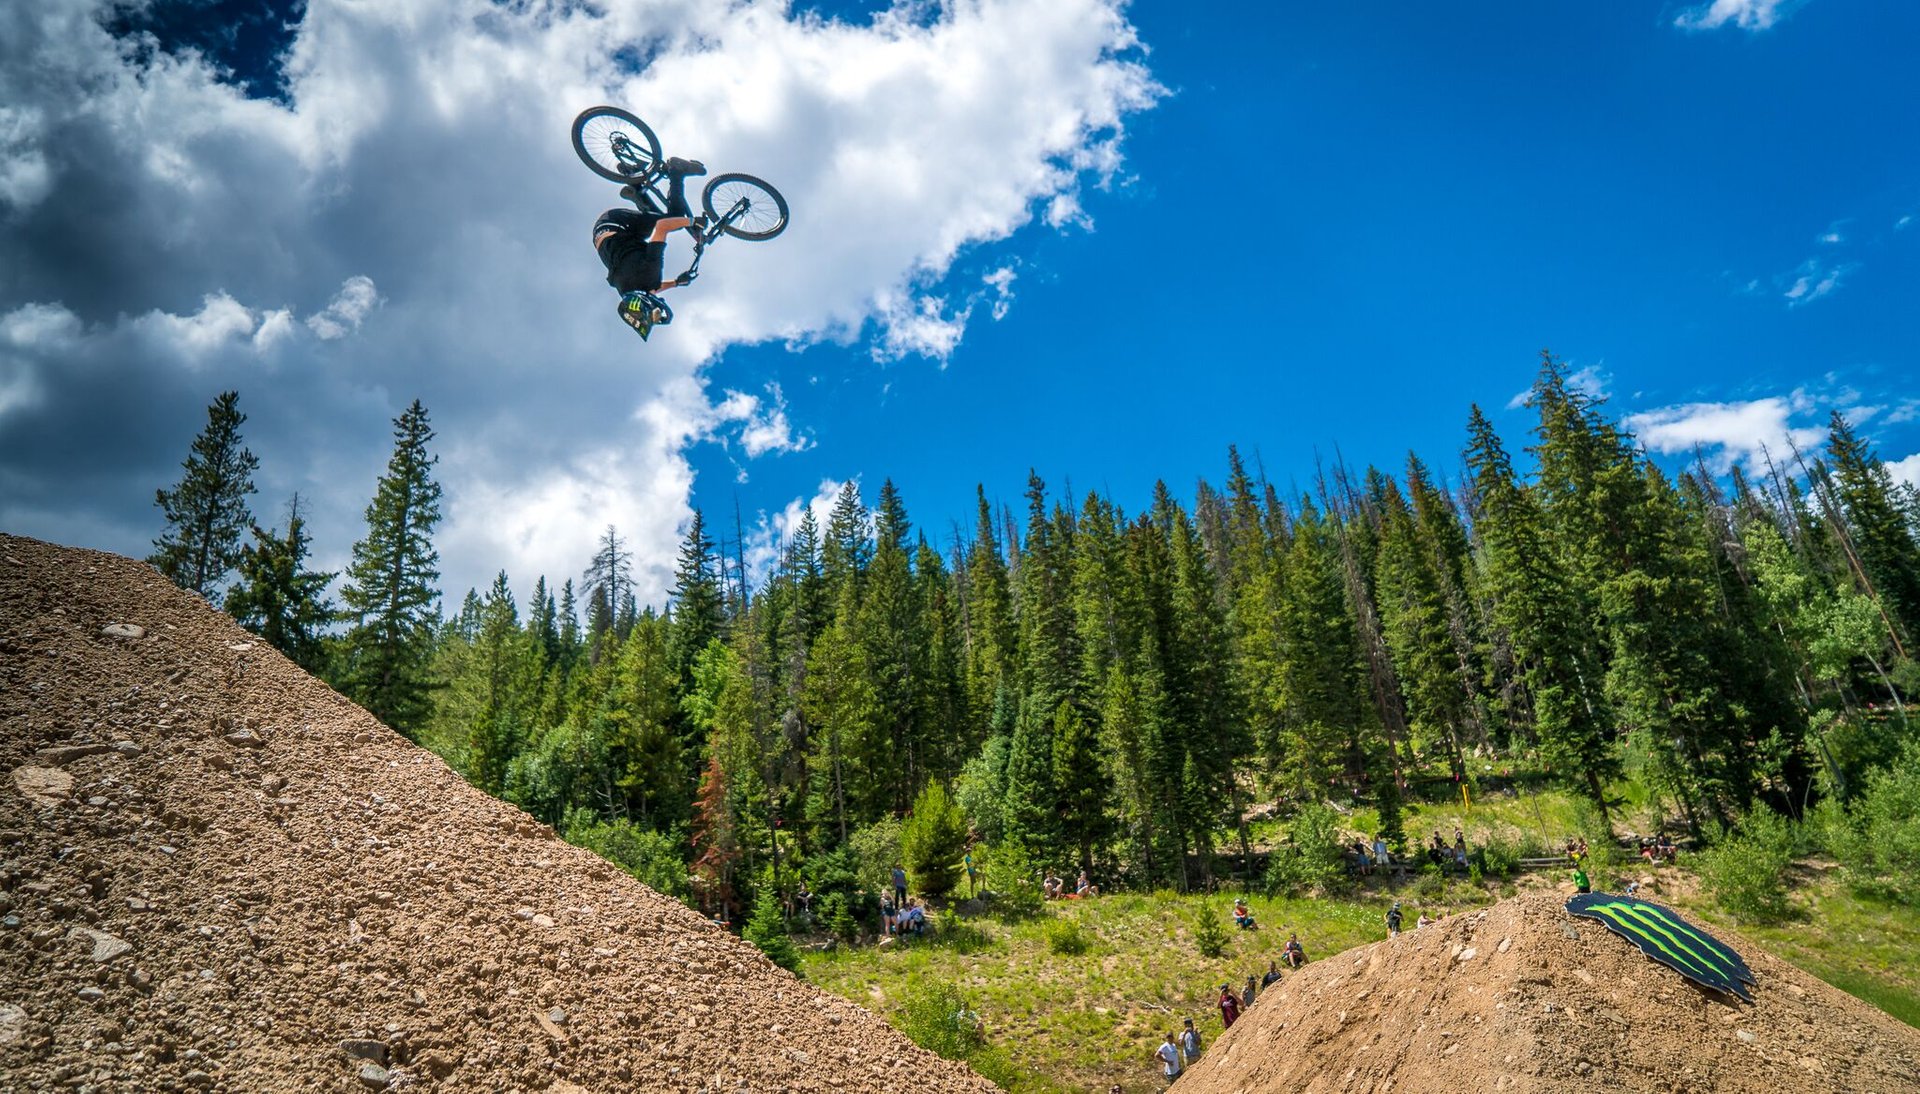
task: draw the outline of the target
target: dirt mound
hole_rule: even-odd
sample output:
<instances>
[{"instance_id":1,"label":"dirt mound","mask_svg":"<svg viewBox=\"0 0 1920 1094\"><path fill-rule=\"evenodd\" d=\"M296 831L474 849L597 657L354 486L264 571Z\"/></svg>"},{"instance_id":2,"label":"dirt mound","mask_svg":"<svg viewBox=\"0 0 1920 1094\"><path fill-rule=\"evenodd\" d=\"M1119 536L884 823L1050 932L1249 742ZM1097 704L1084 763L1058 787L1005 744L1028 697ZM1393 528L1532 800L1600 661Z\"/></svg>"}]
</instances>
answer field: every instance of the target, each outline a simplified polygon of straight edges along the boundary
<instances>
[{"instance_id":1,"label":"dirt mound","mask_svg":"<svg viewBox=\"0 0 1920 1094\"><path fill-rule=\"evenodd\" d=\"M0 1089L124 1091L610 1090L991 1091L973 1072L920 1050L872 1015L789 976L752 948L480 791L148 567L122 558L0 535Z\"/></svg>"},{"instance_id":2,"label":"dirt mound","mask_svg":"<svg viewBox=\"0 0 1920 1094\"><path fill-rule=\"evenodd\" d=\"M1920 1033L1737 938L1721 937L1746 959L1759 981L1751 1006L1696 987L1595 921L1566 915L1563 894L1526 895L1314 963L1270 989L1175 1087L1177 1094L1319 1091L1418 1092L1611 1090L1677 1092L1903 1092L1920 1090Z\"/></svg>"}]
</instances>

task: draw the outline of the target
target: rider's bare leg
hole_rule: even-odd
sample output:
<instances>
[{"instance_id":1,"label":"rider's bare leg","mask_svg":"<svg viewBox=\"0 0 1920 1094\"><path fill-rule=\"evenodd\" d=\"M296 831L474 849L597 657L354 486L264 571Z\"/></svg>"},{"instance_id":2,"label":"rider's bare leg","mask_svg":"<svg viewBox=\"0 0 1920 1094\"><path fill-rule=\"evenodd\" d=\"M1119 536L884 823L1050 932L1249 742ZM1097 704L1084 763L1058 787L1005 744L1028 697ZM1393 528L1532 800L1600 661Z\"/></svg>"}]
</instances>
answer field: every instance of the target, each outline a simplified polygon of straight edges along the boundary
<instances>
[{"instance_id":1,"label":"rider's bare leg","mask_svg":"<svg viewBox=\"0 0 1920 1094\"><path fill-rule=\"evenodd\" d=\"M673 231L690 226L694 223L690 217L682 216L675 217L664 217L656 222L649 238L649 242L658 243L665 242Z\"/></svg>"}]
</instances>

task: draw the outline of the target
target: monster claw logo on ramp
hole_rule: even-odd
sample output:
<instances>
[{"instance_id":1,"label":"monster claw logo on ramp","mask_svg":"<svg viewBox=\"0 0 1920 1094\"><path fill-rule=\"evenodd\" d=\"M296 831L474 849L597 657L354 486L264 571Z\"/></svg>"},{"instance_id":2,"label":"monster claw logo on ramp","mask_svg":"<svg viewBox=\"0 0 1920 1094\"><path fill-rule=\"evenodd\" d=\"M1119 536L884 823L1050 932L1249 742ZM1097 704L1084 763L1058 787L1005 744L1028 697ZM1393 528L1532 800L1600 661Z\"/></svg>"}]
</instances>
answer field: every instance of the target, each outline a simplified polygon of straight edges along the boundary
<instances>
[{"instance_id":1,"label":"monster claw logo on ramp","mask_svg":"<svg viewBox=\"0 0 1920 1094\"><path fill-rule=\"evenodd\" d=\"M1565 906L1569 913L1599 920L1610 929L1634 942L1647 956L1708 987L1753 1001L1746 988L1757 983L1740 955L1693 926L1670 909L1644 901L1601 893L1576 895Z\"/></svg>"}]
</instances>

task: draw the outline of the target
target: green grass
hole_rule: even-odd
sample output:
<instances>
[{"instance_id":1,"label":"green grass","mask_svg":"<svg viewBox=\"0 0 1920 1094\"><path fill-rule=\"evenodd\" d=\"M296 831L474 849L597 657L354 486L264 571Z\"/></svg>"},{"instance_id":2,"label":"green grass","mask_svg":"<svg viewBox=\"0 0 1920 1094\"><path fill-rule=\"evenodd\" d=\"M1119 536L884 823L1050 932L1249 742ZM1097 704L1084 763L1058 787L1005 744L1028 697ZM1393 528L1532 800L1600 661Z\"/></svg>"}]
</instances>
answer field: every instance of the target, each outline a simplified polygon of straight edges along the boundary
<instances>
[{"instance_id":1,"label":"green grass","mask_svg":"<svg viewBox=\"0 0 1920 1094\"><path fill-rule=\"evenodd\" d=\"M1912 1026L1920 1027L1920 973L1914 969L1912 955L1920 950L1920 925L1910 909L1852 892L1836 869L1801 872L1793 896L1794 920L1780 926L1733 926L1733 919L1701 898L1679 902L1688 910L1723 929L1737 931L1783 959Z\"/></svg>"},{"instance_id":2,"label":"green grass","mask_svg":"<svg viewBox=\"0 0 1920 1094\"><path fill-rule=\"evenodd\" d=\"M1262 975L1291 930L1297 930L1312 960L1384 937L1387 893L1365 893L1352 900L1270 900L1254 896L1248 903L1261 928L1250 932L1231 928L1225 953L1217 959L1202 958L1192 940L1192 922L1203 909L1227 921L1232 897L1164 893L1107 895L1093 900L1052 904L1035 919L1010 924L986 917L964 921L965 946L946 945L938 934L928 942L807 955L804 969L809 980L888 1017L926 979L955 983L986 1021L990 1040L1010 1061L1008 1089L1021 1092L1103 1090L1116 1081L1131 1090L1151 1076L1150 1051L1190 1016L1209 1042L1222 1031L1215 1000L1222 981L1241 987L1247 974ZM1050 933L1062 919L1075 923L1089 946L1078 955L1052 952ZM1417 903L1404 905L1409 921L1420 913ZM943 933L953 925L951 915L940 922ZM1450 911L1468 906L1457 898Z\"/></svg>"},{"instance_id":3,"label":"green grass","mask_svg":"<svg viewBox=\"0 0 1920 1094\"><path fill-rule=\"evenodd\" d=\"M1240 986L1248 974L1262 974L1292 930L1298 930L1313 961L1385 936L1383 913L1391 899L1401 898L1406 919L1464 911L1511 893L1514 887L1475 888L1454 877L1439 896L1422 901L1409 881L1393 891L1376 877L1348 899L1249 899L1261 929L1252 933L1230 928L1225 954L1205 959L1193 944L1193 919L1203 910L1226 921L1234 894L1114 893L1089 901L1050 904L1038 916L1012 924L985 916L961 921L948 912L933 940L883 948L864 946L804 956L807 979L897 1022L903 1002L925 983L952 982L986 1021L995 1081L1018 1094L1102 1090L1117 1082L1126 1090L1157 1090L1148 1053L1190 1016L1210 1043L1222 1030L1214 999L1223 980ZM1836 870L1801 870L1795 878L1796 919L1782 927L1736 927L1683 879L1671 902L1719 929L1738 934L1910 1025L1920 1026L1920 972L1908 956L1920 950L1920 916L1848 890ZM1448 840L1458 824L1473 844L1495 837L1553 847L1578 828L1580 804L1565 793L1493 793L1467 808L1460 802L1410 803L1405 818L1409 837L1429 837L1437 827ZM1643 810L1625 802L1614 818L1620 829L1653 827ZM1065 922L1072 922L1087 948L1081 953L1054 952ZM1285 839L1278 821L1256 824L1256 842ZM1357 813L1347 819L1352 834L1371 834L1374 817ZM1521 884L1546 884L1561 878L1537 875Z\"/></svg>"}]
</instances>

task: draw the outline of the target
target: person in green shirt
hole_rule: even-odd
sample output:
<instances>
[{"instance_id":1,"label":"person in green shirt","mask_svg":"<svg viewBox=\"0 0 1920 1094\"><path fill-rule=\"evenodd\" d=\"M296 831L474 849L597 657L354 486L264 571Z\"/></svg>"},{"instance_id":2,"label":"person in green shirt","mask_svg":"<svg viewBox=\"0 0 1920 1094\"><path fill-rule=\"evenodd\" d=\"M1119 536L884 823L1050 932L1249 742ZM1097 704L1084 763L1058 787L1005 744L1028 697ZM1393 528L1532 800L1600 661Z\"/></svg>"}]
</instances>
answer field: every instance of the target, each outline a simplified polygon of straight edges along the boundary
<instances>
[{"instance_id":1,"label":"person in green shirt","mask_svg":"<svg viewBox=\"0 0 1920 1094\"><path fill-rule=\"evenodd\" d=\"M1591 885L1587 874L1581 866L1576 866L1573 871L1573 879L1575 883L1577 893L1584 894L1591 892Z\"/></svg>"}]
</instances>

